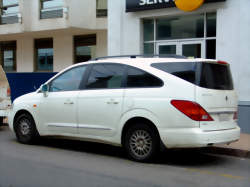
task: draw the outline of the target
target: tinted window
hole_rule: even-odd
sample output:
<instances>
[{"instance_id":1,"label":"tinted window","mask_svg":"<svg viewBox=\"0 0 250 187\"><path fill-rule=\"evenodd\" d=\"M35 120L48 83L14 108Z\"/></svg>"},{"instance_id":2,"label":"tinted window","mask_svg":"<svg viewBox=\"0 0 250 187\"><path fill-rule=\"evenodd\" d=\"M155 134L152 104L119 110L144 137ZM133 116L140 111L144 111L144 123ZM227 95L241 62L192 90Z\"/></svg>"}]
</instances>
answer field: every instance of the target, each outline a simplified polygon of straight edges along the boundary
<instances>
[{"instance_id":1,"label":"tinted window","mask_svg":"<svg viewBox=\"0 0 250 187\"><path fill-rule=\"evenodd\" d=\"M203 63L202 66L200 82L200 86L205 88L221 90L232 90L233 88L233 84L230 70L229 65L213 64L207 63Z\"/></svg>"},{"instance_id":2,"label":"tinted window","mask_svg":"<svg viewBox=\"0 0 250 187\"><path fill-rule=\"evenodd\" d=\"M86 70L87 66L81 66L69 70L61 75L55 79L50 83L50 92L67 91L71 91L78 90L80 86L82 79Z\"/></svg>"},{"instance_id":3,"label":"tinted window","mask_svg":"<svg viewBox=\"0 0 250 187\"><path fill-rule=\"evenodd\" d=\"M129 67L128 69L127 82L127 87L132 88L149 87L159 87L163 85L163 82L159 79L152 75L144 71L140 70L136 68Z\"/></svg>"},{"instance_id":4,"label":"tinted window","mask_svg":"<svg viewBox=\"0 0 250 187\"><path fill-rule=\"evenodd\" d=\"M229 65L225 65L213 63L207 63L197 62L199 63L191 62L179 62L177 63L156 63L152 64L152 66L158 69L176 76L182 79L204 88L220 90L232 90L233 88L233 84Z\"/></svg>"},{"instance_id":5,"label":"tinted window","mask_svg":"<svg viewBox=\"0 0 250 187\"><path fill-rule=\"evenodd\" d=\"M152 66L158 69L176 76L180 78L185 80L194 84L196 80L196 63L188 63L185 62L181 63L158 63L152 64Z\"/></svg>"},{"instance_id":6,"label":"tinted window","mask_svg":"<svg viewBox=\"0 0 250 187\"><path fill-rule=\"evenodd\" d=\"M102 64L97 64L99 65L94 65L92 69L87 83L86 88L96 89L100 89L111 88L109 89L116 88L121 88L122 86L122 80L124 72L124 66L120 65Z\"/></svg>"}]
</instances>

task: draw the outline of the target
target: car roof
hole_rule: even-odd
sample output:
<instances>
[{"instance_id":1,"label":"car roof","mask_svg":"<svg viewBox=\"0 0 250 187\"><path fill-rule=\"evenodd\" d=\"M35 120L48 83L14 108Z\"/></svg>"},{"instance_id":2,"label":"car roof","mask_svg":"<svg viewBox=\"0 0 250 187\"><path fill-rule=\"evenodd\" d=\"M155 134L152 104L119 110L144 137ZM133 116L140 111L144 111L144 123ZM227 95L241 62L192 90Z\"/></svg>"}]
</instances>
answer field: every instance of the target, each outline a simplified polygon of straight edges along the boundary
<instances>
[{"instance_id":1,"label":"car roof","mask_svg":"<svg viewBox=\"0 0 250 187\"><path fill-rule=\"evenodd\" d=\"M145 66L151 66L152 63L167 63L186 62L193 62L191 63L198 62L205 62L214 63L218 62L216 60L199 58L183 58L165 57L147 57L135 56L127 57L120 56L116 57L103 57L92 60L85 62L79 63L72 66L77 66L87 64L109 63L123 64L128 65L137 66L141 67L142 65Z\"/></svg>"}]
</instances>

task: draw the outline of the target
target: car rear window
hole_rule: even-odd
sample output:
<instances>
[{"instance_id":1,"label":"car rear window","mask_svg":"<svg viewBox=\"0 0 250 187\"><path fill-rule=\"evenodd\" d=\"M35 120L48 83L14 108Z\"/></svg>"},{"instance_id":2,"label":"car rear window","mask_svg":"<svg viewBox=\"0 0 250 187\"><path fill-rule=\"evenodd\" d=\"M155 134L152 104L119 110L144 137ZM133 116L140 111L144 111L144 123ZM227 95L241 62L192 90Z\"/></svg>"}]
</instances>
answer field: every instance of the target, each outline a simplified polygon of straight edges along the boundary
<instances>
[{"instance_id":1,"label":"car rear window","mask_svg":"<svg viewBox=\"0 0 250 187\"><path fill-rule=\"evenodd\" d=\"M153 63L151 66L155 68L171 74L184 80L201 87L210 89L223 90L233 90L233 84L229 65L221 64L210 63L198 62L178 62L174 63Z\"/></svg>"},{"instance_id":2,"label":"car rear window","mask_svg":"<svg viewBox=\"0 0 250 187\"><path fill-rule=\"evenodd\" d=\"M208 63L202 63L202 67L201 72L200 81L199 85L202 87L211 89L224 90L233 90L233 83L229 65L216 64Z\"/></svg>"}]
</instances>

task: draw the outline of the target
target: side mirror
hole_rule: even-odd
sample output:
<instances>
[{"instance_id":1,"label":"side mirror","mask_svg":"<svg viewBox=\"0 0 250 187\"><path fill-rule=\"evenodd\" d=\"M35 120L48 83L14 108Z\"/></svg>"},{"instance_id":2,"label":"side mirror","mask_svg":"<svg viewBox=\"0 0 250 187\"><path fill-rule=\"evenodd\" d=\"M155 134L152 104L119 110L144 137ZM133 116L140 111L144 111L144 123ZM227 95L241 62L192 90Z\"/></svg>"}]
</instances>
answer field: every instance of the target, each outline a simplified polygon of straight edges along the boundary
<instances>
[{"instance_id":1,"label":"side mirror","mask_svg":"<svg viewBox=\"0 0 250 187\"><path fill-rule=\"evenodd\" d=\"M47 93L49 90L49 88L47 84L43 84L41 88L42 94L43 92L44 97L47 97Z\"/></svg>"}]
</instances>

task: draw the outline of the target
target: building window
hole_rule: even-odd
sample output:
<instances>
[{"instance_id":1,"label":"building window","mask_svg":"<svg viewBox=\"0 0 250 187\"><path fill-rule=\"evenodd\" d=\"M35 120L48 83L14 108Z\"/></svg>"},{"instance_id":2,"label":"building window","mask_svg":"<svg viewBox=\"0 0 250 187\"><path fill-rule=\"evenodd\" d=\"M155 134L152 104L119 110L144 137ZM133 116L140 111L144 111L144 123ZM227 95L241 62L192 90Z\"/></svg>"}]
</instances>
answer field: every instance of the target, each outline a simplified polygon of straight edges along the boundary
<instances>
[{"instance_id":1,"label":"building window","mask_svg":"<svg viewBox=\"0 0 250 187\"><path fill-rule=\"evenodd\" d=\"M10 41L6 42L0 42L0 51L1 49L0 56L1 64L5 72L9 72L16 71L16 41Z\"/></svg>"},{"instance_id":2,"label":"building window","mask_svg":"<svg viewBox=\"0 0 250 187\"><path fill-rule=\"evenodd\" d=\"M0 23L3 24L10 24L17 23L19 22L18 18L19 8L19 1L17 0L11 0L13 1L7 0L0 0L0 10L1 16Z\"/></svg>"},{"instance_id":3,"label":"building window","mask_svg":"<svg viewBox=\"0 0 250 187\"><path fill-rule=\"evenodd\" d=\"M143 46L144 54L175 54L193 57L199 57L214 59L216 58L216 13L207 13L205 14L191 15L165 18L147 19L143 19L143 31L144 35L143 37L144 41Z\"/></svg>"},{"instance_id":4,"label":"building window","mask_svg":"<svg viewBox=\"0 0 250 187\"><path fill-rule=\"evenodd\" d=\"M85 62L96 57L96 36L95 34L93 35L88 35L74 36L74 62L76 63Z\"/></svg>"},{"instance_id":5,"label":"building window","mask_svg":"<svg viewBox=\"0 0 250 187\"><path fill-rule=\"evenodd\" d=\"M35 70L38 71L53 71L53 39L51 38L48 38L44 39L36 39L35 42Z\"/></svg>"},{"instance_id":6,"label":"building window","mask_svg":"<svg viewBox=\"0 0 250 187\"><path fill-rule=\"evenodd\" d=\"M96 0L96 16L99 17L107 17L107 0Z\"/></svg>"},{"instance_id":7,"label":"building window","mask_svg":"<svg viewBox=\"0 0 250 187\"><path fill-rule=\"evenodd\" d=\"M43 0L39 1L41 2L40 19L44 19L57 18L62 18L63 16L63 4L64 6L63 0Z\"/></svg>"}]
</instances>

